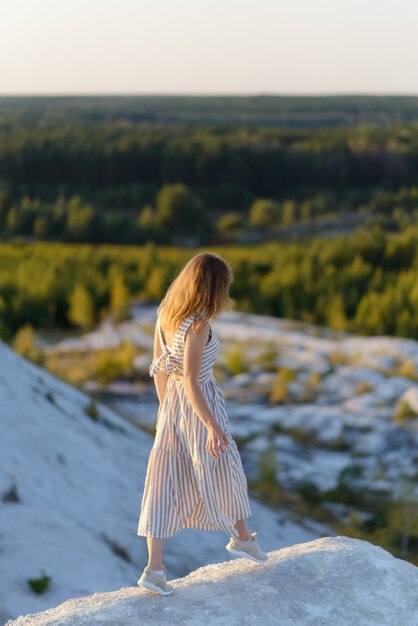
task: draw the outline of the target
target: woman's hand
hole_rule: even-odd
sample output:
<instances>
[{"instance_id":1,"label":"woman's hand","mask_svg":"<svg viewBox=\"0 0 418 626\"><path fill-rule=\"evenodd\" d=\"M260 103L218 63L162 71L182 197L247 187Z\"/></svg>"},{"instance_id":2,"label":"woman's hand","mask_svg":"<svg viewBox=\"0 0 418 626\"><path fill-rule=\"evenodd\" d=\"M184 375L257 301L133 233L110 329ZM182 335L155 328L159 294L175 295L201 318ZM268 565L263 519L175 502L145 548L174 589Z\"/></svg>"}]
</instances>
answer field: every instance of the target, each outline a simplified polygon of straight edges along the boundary
<instances>
[{"instance_id":1,"label":"woman's hand","mask_svg":"<svg viewBox=\"0 0 418 626\"><path fill-rule=\"evenodd\" d=\"M226 448L229 444L227 434L218 426L208 428L208 435L206 445L206 450L216 458L220 457L221 454Z\"/></svg>"}]
</instances>

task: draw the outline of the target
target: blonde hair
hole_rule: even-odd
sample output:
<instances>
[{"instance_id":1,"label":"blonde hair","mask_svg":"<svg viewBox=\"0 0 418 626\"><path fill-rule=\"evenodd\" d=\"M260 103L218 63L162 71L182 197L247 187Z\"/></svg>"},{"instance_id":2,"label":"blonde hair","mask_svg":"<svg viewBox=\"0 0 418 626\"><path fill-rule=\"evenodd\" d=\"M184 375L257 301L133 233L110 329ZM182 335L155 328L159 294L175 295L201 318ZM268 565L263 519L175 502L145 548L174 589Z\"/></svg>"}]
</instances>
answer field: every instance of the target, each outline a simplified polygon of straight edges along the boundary
<instances>
[{"instance_id":1,"label":"blonde hair","mask_svg":"<svg viewBox=\"0 0 418 626\"><path fill-rule=\"evenodd\" d=\"M203 252L196 255L189 260L168 288L158 308L157 313L164 328L176 331L184 319L193 314L201 318L199 326L219 314L222 310L232 308L233 302L229 295L229 287L233 279L233 272L227 262L220 256L214 253Z\"/></svg>"}]
</instances>

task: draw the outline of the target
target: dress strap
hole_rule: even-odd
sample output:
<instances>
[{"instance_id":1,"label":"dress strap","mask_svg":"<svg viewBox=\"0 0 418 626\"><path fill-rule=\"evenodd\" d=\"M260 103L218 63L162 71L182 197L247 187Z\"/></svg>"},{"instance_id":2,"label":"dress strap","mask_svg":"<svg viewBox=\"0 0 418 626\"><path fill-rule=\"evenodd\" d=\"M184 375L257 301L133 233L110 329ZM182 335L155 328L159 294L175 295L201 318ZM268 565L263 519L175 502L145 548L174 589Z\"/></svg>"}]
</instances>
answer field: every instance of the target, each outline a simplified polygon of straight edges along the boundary
<instances>
[{"instance_id":1,"label":"dress strap","mask_svg":"<svg viewBox=\"0 0 418 626\"><path fill-rule=\"evenodd\" d=\"M179 329L179 333L181 336L183 344L184 344L184 338L187 331L190 326L196 318L196 315L193 313L183 320Z\"/></svg>"},{"instance_id":2,"label":"dress strap","mask_svg":"<svg viewBox=\"0 0 418 626\"><path fill-rule=\"evenodd\" d=\"M184 338L187 331L189 327L193 322L195 319L199 319L203 316L202 315L198 315L194 313L184 319L180 328L181 332L181 336L184 344ZM209 326L209 337L208 341L206 345L208 344L212 337L212 330L210 324Z\"/></svg>"},{"instance_id":3,"label":"dress strap","mask_svg":"<svg viewBox=\"0 0 418 626\"><path fill-rule=\"evenodd\" d=\"M173 349L175 348L177 337L180 336L183 344L185 335L189 327L195 319L202 317L193 313L185 318L180 325L174 336L173 341ZM157 325L160 343L162 348L163 352L169 351L170 347L166 343L163 337L162 330L159 317L157 317ZM212 333L211 327L210 330L209 340L210 340Z\"/></svg>"}]
</instances>

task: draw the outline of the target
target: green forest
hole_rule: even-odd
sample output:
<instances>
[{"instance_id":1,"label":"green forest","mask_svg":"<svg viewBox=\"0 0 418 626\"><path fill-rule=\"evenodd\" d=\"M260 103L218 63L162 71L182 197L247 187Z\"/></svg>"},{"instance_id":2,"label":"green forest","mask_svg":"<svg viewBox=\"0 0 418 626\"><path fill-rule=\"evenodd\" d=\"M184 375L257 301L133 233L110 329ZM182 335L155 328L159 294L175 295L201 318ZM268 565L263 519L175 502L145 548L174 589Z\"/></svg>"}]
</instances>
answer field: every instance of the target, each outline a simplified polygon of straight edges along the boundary
<instances>
[{"instance_id":1,"label":"green forest","mask_svg":"<svg viewBox=\"0 0 418 626\"><path fill-rule=\"evenodd\" d=\"M231 294L238 308L366 334L386 334L418 338L417 244L418 234L418 99L405 97L145 97L0 98L0 335L7 340L27 322L36 327L89 329L109 312L122 319L134 298L158 300L182 264L199 249L216 250L231 262L235 276Z\"/></svg>"},{"instance_id":2,"label":"green forest","mask_svg":"<svg viewBox=\"0 0 418 626\"><path fill-rule=\"evenodd\" d=\"M403 337L418 338L418 226L414 225L396 233L388 233L379 226L359 229L352 235L330 239L314 238L305 242L272 242L262 245L204 247L223 255L232 266L234 274L231 296L237 309L298 320L362 334L388 334ZM5 243L0 246L0 296L1 334L6 340L28 321L35 327L76 327L88 329L109 313L123 319L130 301L136 298L158 301L181 266L199 249L165 247L149 243L142 246L129 246L49 243Z\"/></svg>"},{"instance_id":3,"label":"green forest","mask_svg":"<svg viewBox=\"0 0 418 626\"><path fill-rule=\"evenodd\" d=\"M245 99L145 98L80 98L0 99L0 236L3 241L15 238L72 242L138 244L150 242L167 245L213 245L236 242L265 241L295 234L300 223L317 228L323 219L335 219L343 230L356 215L356 223L378 223L387 230L399 229L416 220L418 188L418 106L415 98L251 98ZM334 111L340 121L330 121ZM291 120L296 116L300 122L295 126ZM235 118L241 109L241 123ZM154 110L154 118L146 113Z\"/></svg>"}]
</instances>

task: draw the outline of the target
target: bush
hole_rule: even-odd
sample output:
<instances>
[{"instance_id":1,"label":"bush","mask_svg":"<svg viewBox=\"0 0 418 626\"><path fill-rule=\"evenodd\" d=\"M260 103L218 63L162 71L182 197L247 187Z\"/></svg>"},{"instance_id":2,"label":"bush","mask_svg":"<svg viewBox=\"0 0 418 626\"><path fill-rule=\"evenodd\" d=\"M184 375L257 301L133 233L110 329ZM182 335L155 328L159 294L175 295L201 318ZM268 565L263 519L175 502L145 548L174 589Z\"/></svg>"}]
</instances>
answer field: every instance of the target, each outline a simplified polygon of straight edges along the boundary
<instances>
[{"instance_id":1,"label":"bush","mask_svg":"<svg viewBox=\"0 0 418 626\"><path fill-rule=\"evenodd\" d=\"M13 343L13 347L16 352L22 356L40 365L42 364L42 352L37 345L37 337L32 325L30 323L21 327L16 334Z\"/></svg>"},{"instance_id":2,"label":"bush","mask_svg":"<svg viewBox=\"0 0 418 626\"><path fill-rule=\"evenodd\" d=\"M99 417L99 412L96 404L93 399L85 408L85 414L91 418L92 420L97 421Z\"/></svg>"},{"instance_id":3,"label":"bush","mask_svg":"<svg viewBox=\"0 0 418 626\"><path fill-rule=\"evenodd\" d=\"M305 501L309 503L316 504L321 502L321 494L319 489L317 485L312 481L308 479L303 479L305 480L300 481L297 487L298 493L302 496Z\"/></svg>"},{"instance_id":4,"label":"bush","mask_svg":"<svg viewBox=\"0 0 418 626\"><path fill-rule=\"evenodd\" d=\"M249 215L249 221L248 219L249 226L259 228L267 228L277 223L279 219L279 207L277 203L270 199L259 198L251 205Z\"/></svg>"},{"instance_id":5,"label":"bush","mask_svg":"<svg viewBox=\"0 0 418 626\"><path fill-rule=\"evenodd\" d=\"M231 375L235 375L249 371L249 364L245 356L245 352L242 347L238 347L226 353L225 362L226 366L229 371Z\"/></svg>"},{"instance_id":6,"label":"bush","mask_svg":"<svg viewBox=\"0 0 418 626\"><path fill-rule=\"evenodd\" d=\"M49 586L51 581L51 577L46 575L42 569L41 572L41 577L34 579L28 579L28 584L34 593L41 594L45 592Z\"/></svg>"},{"instance_id":7,"label":"bush","mask_svg":"<svg viewBox=\"0 0 418 626\"><path fill-rule=\"evenodd\" d=\"M288 394L288 383L292 381L297 377L295 371L289 368L283 367L279 369L276 380L273 384L269 399L269 403L280 403L286 401Z\"/></svg>"},{"instance_id":8,"label":"bush","mask_svg":"<svg viewBox=\"0 0 418 626\"><path fill-rule=\"evenodd\" d=\"M402 400L398 405L395 415L395 421L400 422L404 420L409 418L416 417L417 413L410 405L407 400Z\"/></svg>"}]
</instances>

